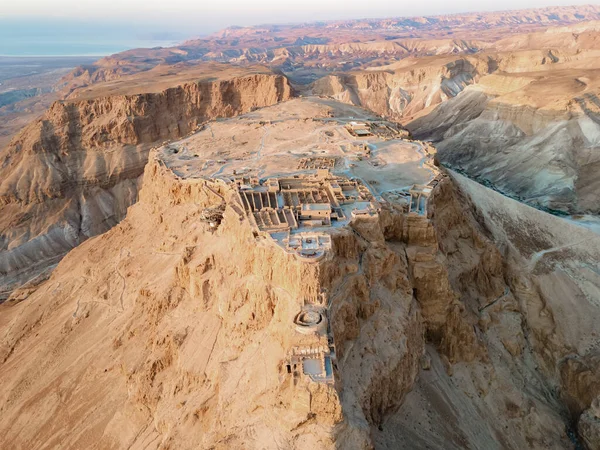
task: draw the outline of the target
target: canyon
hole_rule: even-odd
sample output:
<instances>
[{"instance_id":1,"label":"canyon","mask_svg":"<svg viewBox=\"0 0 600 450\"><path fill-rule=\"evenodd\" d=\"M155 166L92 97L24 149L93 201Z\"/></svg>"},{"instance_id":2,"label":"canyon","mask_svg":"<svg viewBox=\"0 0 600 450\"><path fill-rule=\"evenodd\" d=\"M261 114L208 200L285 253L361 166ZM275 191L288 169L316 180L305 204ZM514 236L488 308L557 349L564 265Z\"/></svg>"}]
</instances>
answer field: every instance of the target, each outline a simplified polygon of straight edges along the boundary
<instances>
[{"instance_id":1,"label":"canyon","mask_svg":"<svg viewBox=\"0 0 600 450\"><path fill-rule=\"evenodd\" d=\"M574 214L595 218L599 213L597 169L600 120L598 93L599 7L588 6L404 19L363 20L229 29L167 49L136 49L81 66L60 81L59 97L43 114L16 133L0 154L0 439L3 448L244 448L445 449L600 448L600 234L560 216Z\"/></svg>"}]
</instances>

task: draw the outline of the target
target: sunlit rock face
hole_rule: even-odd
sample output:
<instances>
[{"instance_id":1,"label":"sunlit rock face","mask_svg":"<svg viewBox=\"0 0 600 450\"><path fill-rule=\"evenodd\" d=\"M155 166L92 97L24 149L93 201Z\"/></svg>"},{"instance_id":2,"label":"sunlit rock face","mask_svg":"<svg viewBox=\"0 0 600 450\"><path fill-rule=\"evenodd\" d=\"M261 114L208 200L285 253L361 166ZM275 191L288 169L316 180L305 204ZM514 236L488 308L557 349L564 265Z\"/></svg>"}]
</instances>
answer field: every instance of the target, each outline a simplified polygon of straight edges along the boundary
<instances>
[{"instance_id":1,"label":"sunlit rock face","mask_svg":"<svg viewBox=\"0 0 600 450\"><path fill-rule=\"evenodd\" d=\"M597 448L600 358L597 325L600 318L600 236L478 184L475 177L541 208L571 212L596 212L597 80L598 24L568 25L582 18L595 18L596 7L581 7L576 18L571 8L449 17L235 29L176 48L136 50L107 58L64 79L70 93L17 136L1 155L0 178L0 320L0 448L87 448L334 449ZM254 66L260 60L291 76ZM450 40L447 27L463 21ZM425 39L401 35L418 29ZM570 26L540 30L546 24Z\"/></svg>"},{"instance_id":2,"label":"sunlit rock face","mask_svg":"<svg viewBox=\"0 0 600 450\"><path fill-rule=\"evenodd\" d=\"M226 121L214 122L190 136L152 151L146 165L138 202L129 208L126 218L109 231L82 243L61 261L49 279L35 288L18 290L1 307L3 389L0 425L5 446L35 448L55 441L70 449L93 443L108 448L143 445L185 448L397 448L411 442L414 448L485 447L501 441L506 448L569 448L568 426L574 424L582 442L595 442L595 324L600 313L594 297L600 281L589 265L600 256L600 239L591 232L505 197L459 175L435 169L430 145L381 131L380 119L363 110L323 99L297 99ZM361 113L364 124L378 123L368 138L371 151L362 161L342 148ZM294 249L296 236L310 235L309 247L326 242L318 258L299 256ZM295 197L308 204L328 204L330 214L317 220L294 203ZM279 211L298 213L282 232ZM371 209L354 207L361 195L370 201ZM312 164L330 164L329 169L304 169ZM28 410L36 411L35 420L23 420ZM410 177L419 183L403 188ZM344 186L343 179L360 180Z\"/></svg>"},{"instance_id":3,"label":"sunlit rock face","mask_svg":"<svg viewBox=\"0 0 600 450\"><path fill-rule=\"evenodd\" d=\"M245 75L234 73L215 81L202 81L183 83L169 88L146 86L148 93L111 95L99 89L99 96L57 102L39 119L24 129L1 154L0 183L0 297L5 298L15 287L47 277L48 272L70 250L88 238L107 231L124 218L128 207L136 201L149 150L154 145L186 135L209 119L236 115L289 98L291 91L285 77L266 73L250 73Z\"/></svg>"}]
</instances>

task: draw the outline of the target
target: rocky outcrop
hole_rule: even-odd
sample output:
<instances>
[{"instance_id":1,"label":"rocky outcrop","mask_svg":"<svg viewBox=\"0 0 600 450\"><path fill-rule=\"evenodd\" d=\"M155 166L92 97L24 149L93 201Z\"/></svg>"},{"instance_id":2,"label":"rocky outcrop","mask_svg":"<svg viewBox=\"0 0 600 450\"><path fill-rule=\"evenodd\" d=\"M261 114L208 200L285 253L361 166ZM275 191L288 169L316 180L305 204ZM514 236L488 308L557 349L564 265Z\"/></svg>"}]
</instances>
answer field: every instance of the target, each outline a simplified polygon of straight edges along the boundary
<instances>
[{"instance_id":1,"label":"rocky outcrop","mask_svg":"<svg viewBox=\"0 0 600 450\"><path fill-rule=\"evenodd\" d=\"M598 337L593 325L599 314L596 290L600 283L597 273L589 273L588 264L600 256L600 240L595 234L565 221L508 199L458 175L452 174L462 194L454 196L455 208L450 202L436 203L435 220L440 226L442 246L449 257L452 285L465 296L471 311L477 311L486 342L494 335L513 361L522 361L521 371L530 371L526 377L544 381L546 393L563 414L567 426L575 427L579 420L579 434L585 437L594 433L594 402L599 392L598 374L599 362L597 353ZM442 185L436 195L454 187ZM527 362L528 355L534 358L534 366Z\"/></svg>"},{"instance_id":2,"label":"rocky outcrop","mask_svg":"<svg viewBox=\"0 0 600 450\"><path fill-rule=\"evenodd\" d=\"M313 83L312 90L314 94L332 97L337 100L367 108L381 115L398 119L414 115L425 109L435 106L455 96L467 86L477 81L481 73L486 73L488 67L486 62L475 57L463 57L454 58L444 57L439 61L431 61L427 64L416 64L412 61L398 64L397 69L390 66L390 70L377 70L327 76Z\"/></svg>"},{"instance_id":3,"label":"rocky outcrop","mask_svg":"<svg viewBox=\"0 0 600 450\"><path fill-rule=\"evenodd\" d=\"M255 235L231 188L224 183L180 178L153 156L147 164L139 202L129 209L126 219L104 234L89 240L68 254L46 282L35 291L20 291L2 306L1 375L5 386L0 403L0 425L4 445L37 448L39 442L59 442L68 449L94 442L104 447L151 446L238 448L387 448L411 441L413 448L505 447L568 448L566 396L572 398L582 440L594 438L594 360L588 354L595 339L589 328L599 312L578 300L578 315L592 316L590 324L560 314L565 290L576 279L550 280L561 275L537 252L551 245L564 246L576 226L565 224L546 236L553 241L535 240L543 217L559 220L505 198L506 206L496 196L455 175L442 179L429 200L428 217L406 214L402 208L385 204L377 219L357 219L349 227L332 230L332 250L325 259L308 264ZM286 355L296 336L293 321L304 300L323 294L328 299L330 324L336 351L333 385L294 379L285 370ZM222 223L215 230L200 220L203 210L226 202ZM595 244L587 240L587 256L574 261L593 259ZM31 409L37 411L36 421L18 419ZM524 257L544 264L533 270ZM569 329L570 321L580 321L576 332ZM574 263L566 256L561 271ZM585 359L573 365L575 352ZM529 229L518 225L529 219Z\"/></svg>"},{"instance_id":4,"label":"rocky outcrop","mask_svg":"<svg viewBox=\"0 0 600 450\"><path fill-rule=\"evenodd\" d=\"M600 397L595 399L591 407L580 416L578 424L578 430L582 440L589 450L596 450L600 448Z\"/></svg>"},{"instance_id":5,"label":"rocky outcrop","mask_svg":"<svg viewBox=\"0 0 600 450\"><path fill-rule=\"evenodd\" d=\"M83 100L75 99L57 102L38 120L24 129L1 154L0 173L0 204L2 208L0 223L0 290L5 296L12 288L34 277L56 262L69 250L91 236L104 232L121 220L127 209L137 198L138 179L142 174L150 148L154 143L185 136L209 119L232 116L288 99L292 92L284 76L269 74L252 74L228 79L188 83L161 91L144 94L107 96Z\"/></svg>"},{"instance_id":6,"label":"rocky outcrop","mask_svg":"<svg viewBox=\"0 0 600 450\"><path fill-rule=\"evenodd\" d=\"M120 225L69 253L46 283L20 304L18 295L3 306L12 330L2 343L2 371L6 386L1 416L10 424L24 393L19 387L27 377L27 392L32 408L51 408L55 399L64 405L57 414L72 425L52 435L67 447L81 446L80 433L109 446L133 445L150 439L180 447L218 445L225 442L228 447L269 446L262 436L270 436L276 423L278 440L293 448L334 448L342 443L345 448L371 448L371 433L399 406L416 381L429 328L450 340L450 328L440 331L445 321L462 324L463 317L454 315L456 296L448 285L448 273L442 268L426 274L429 283L445 286L444 297L437 299L422 283L423 262L411 257L417 247L431 255L438 253L435 234L427 219L408 218L402 211L385 209L377 221L355 222L353 228L334 231L331 255L317 264L304 263L271 244L258 243L230 188L217 183L209 190L203 180L181 180L154 158L147 165L139 201ZM313 298L324 292L330 302L330 318L337 356L334 386L292 381L282 368L294 329L291 321L305 298ZM82 407L77 396L49 398L47 393L73 382L104 401L105 407L83 422L69 422L69 410ZM215 232L197 220L203 209L223 202L228 202L223 221ZM73 357L89 338L95 341L82 358L91 360L64 374L62 357ZM21 351L37 342L43 334L48 356L26 362ZM35 445L16 424L2 441L8 445ZM26 426L39 438L57 415ZM38 309L53 289L59 294L50 313ZM458 361L471 341L467 338L458 354L449 347L451 361ZM57 321L64 324L60 334L44 330ZM43 383L31 364L46 372ZM240 386L247 386L248 395L239 396ZM152 268L156 263L162 268L158 277ZM55 388L42 389L48 382Z\"/></svg>"},{"instance_id":7,"label":"rocky outcrop","mask_svg":"<svg viewBox=\"0 0 600 450\"><path fill-rule=\"evenodd\" d=\"M373 435L378 448L548 448L570 448L574 445L566 435L577 427L581 444L594 449L597 432L595 405L598 368L595 353L597 338L592 323L600 312L594 292L600 284L597 274L582 279L578 273L587 273L585 261L599 258L600 246L597 236L557 218L510 200L456 174L438 183L428 204L428 212L442 256L450 287L460 308L461 322L472 324L471 335L464 335L458 328L447 333L456 344L450 348L471 347L460 363L450 362L446 347L428 345L417 380L398 410L388 415ZM436 298L443 299L443 283L437 290ZM476 358L470 359L477 349L483 350ZM472 346L474 331L476 345Z\"/></svg>"},{"instance_id":8,"label":"rocky outcrop","mask_svg":"<svg viewBox=\"0 0 600 450\"><path fill-rule=\"evenodd\" d=\"M539 207L571 213L598 213L595 191L596 179L590 175L597 163L594 151L600 130L596 121L596 112L583 113L575 107L565 111L542 110L532 106L504 104L501 99L492 100L475 91L469 91L449 102L432 120L443 125L430 136L440 140L437 144L439 159L445 164L459 169L480 180L491 184L501 191ZM464 108L472 104L482 105L476 110L454 122L447 114L456 108ZM422 138L426 135L421 126L429 119L425 116L414 128L409 125L410 129Z\"/></svg>"},{"instance_id":9,"label":"rocky outcrop","mask_svg":"<svg viewBox=\"0 0 600 450\"><path fill-rule=\"evenodd\" d=\"M229 189L216 185L207 190L202 180L188 182L179 180L155 159L147 167L139 202L129 210L127 218L107 233L82 244L63 260L46 285L59 294L53 308L45 313L38 308L49 300L42 287L20 304L4 303L3 318L12 322L12 331L2 343L2 371L6 385L2 402L4 445L32 446L57 439L67 448L78 447L91 439L108 448L152 442L184 448L213 446L235 448L287 446L291 448L335 448L335 442L348 442L347 448L370 447L370 426L379 423L387 412L397 406L414 381L423 346L419 308L410 289L407 264L401 245L391 250L384 241L370 242L358 237L350 230L339 230L331 257L318 264L305 264L273 245L257 243L247 219L241 216ZM335 386L293 381L282 366L294 331L292 320L304 298L311 298L325 290L332 302L331 321L339 356ZM221 226L215 232L197 220L203 208L220 203L223 197L228 203ZM63 404L52 416L40 415L37 423L18 424L13 419L26 395L31 406L42 413ZM47 397L73 383L86 391L86 398L102 399L103 408L80 404L79 394ZM31 345L39 346L42 337L48 352L27 362L20 351ZM63 373L64 359L80 353L81 345L88 346L78 367ZM70 420L72 409L80 410L86 421ZM59 432L51 424L57 419L71 424ZM22 425L35 432L27 437L22 434ZM48 325L57 332L44 331ZM28 383L25 392L18 386Z\"/></svg>"}]
</instances>

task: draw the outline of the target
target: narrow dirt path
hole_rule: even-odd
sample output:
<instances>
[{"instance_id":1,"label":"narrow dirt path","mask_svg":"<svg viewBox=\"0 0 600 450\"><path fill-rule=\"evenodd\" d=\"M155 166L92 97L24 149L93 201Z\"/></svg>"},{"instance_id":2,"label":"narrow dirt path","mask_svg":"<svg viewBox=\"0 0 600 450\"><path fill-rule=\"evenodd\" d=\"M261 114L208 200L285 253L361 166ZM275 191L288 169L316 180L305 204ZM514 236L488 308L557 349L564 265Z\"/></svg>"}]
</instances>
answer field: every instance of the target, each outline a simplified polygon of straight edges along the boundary
<instances>
[{"instance_id":1,"label":"narrow dirt path","mask_svg":"<svg viewBox=\"0 0 600 450\"><path fill-rule=\"evenodd\" d=\"M532 255L528 264L528 270L533 271L537 265L538 262L547 254L559 251L568 248L585 243L588 239L575 242L554 247L537 252Z\"/></svg>"}]
</instances>

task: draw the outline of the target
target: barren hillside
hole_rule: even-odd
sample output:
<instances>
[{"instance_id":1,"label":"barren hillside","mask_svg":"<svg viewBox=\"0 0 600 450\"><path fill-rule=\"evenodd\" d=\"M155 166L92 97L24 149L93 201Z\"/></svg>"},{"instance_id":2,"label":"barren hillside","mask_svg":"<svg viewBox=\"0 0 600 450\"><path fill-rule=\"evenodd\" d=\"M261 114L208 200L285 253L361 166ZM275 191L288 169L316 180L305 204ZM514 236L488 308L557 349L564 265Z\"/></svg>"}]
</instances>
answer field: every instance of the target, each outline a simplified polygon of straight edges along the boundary
<instances>
[{"instance_id":1,"label":"barren hillside","mask_svg":"<svg viewBox=\"0 0 600 450\"><path fill-rule=\"evenodd\" d=\"M158 143L186 135L208 120L218 117L228 117L290 98L290 88L286 78L261 70L231 70L221 72L219 78L206 76L206 72L195 69L155 82L132 81L135 89L127 87L121 90L111 84L94 86L94 91L83 92L81 96L54 103L45 114L22 130L1 154L0 183L0 299L5 298L14 287L44 276L67 252L87 238L107 231L124 217L129 206L136 201L140 181L150 148ZM215 73L215 66L208 73Z\"/></svg>"},{"instance_id":2,"label":"barren hillside","mask_svg":"<svg viewBox=\"0 0 600 450\"><path fill-rule=\"evenodd\" d=\"M232 137L236 126L247 139L254 139L247 130L266 128L255 158L248 156L250 175L255 168L279 177L280 189L290 189L282 179L295 173L312 187L317 179L281 160L303 127L315 127L299 153L288 157L300 162L316 144L329 156L340 150L333 143L347 132L347 114L357 117L364 113L341 104L296 100L231 120L153 152L146 167L140 198L119 225L73 249L35 292L19 291L1 307L0 324L3 329L1 374L3 381L0 422L4 445L10 448L83 447L112 448L499 448L571 448L568 432L576 430L582 441L594 442L600 423L592 404L598 395L598 337L594 330L600 313L600 280L593 263L600 258L600 237L590 232L506 198L456 174L437 174L428 203L410 210L402 196L388 196L389 202L378 201L379 186L370 186L379 209L353 215L346 225L315 228L310 219L290 234L287 251L277 228L262 222L264 207L243 192L266 192L258 185L249 190L227 181L248 144ZM290 247L294 236L308 243L307 233L320 242L332 239L323 256ZM211 151L229 151L223 171L213 177L204 176ZM386 138L382 137L371 158L393 165ZM307 362L324 356L332 371L316 377ZM315 312L329 325L305 332ZM222 216L215 225L206 220L206 212L222 206ZM215 133L215 149L196 147L209 134ZM343 168L335 166L327 176L347 177ZM409 146L397 151L411 155L415 150Z\"/></svg>"},{"instance_id":3,"label":"barren hillside","mask_svg":"<svg viewBox=\"0 0 600 450\"><path fill-rule=\"evenodd\" d=\"M20 131L0 153L0 449L417 449L600 449L600 235L558 215L575 214L596 221L600 212L600 26L600 7L592 5L452 16L323 22L313 24L233 28L171 48L134 49L79 68L61 81L60 99Z\"/></svg>"}]
</instances>

